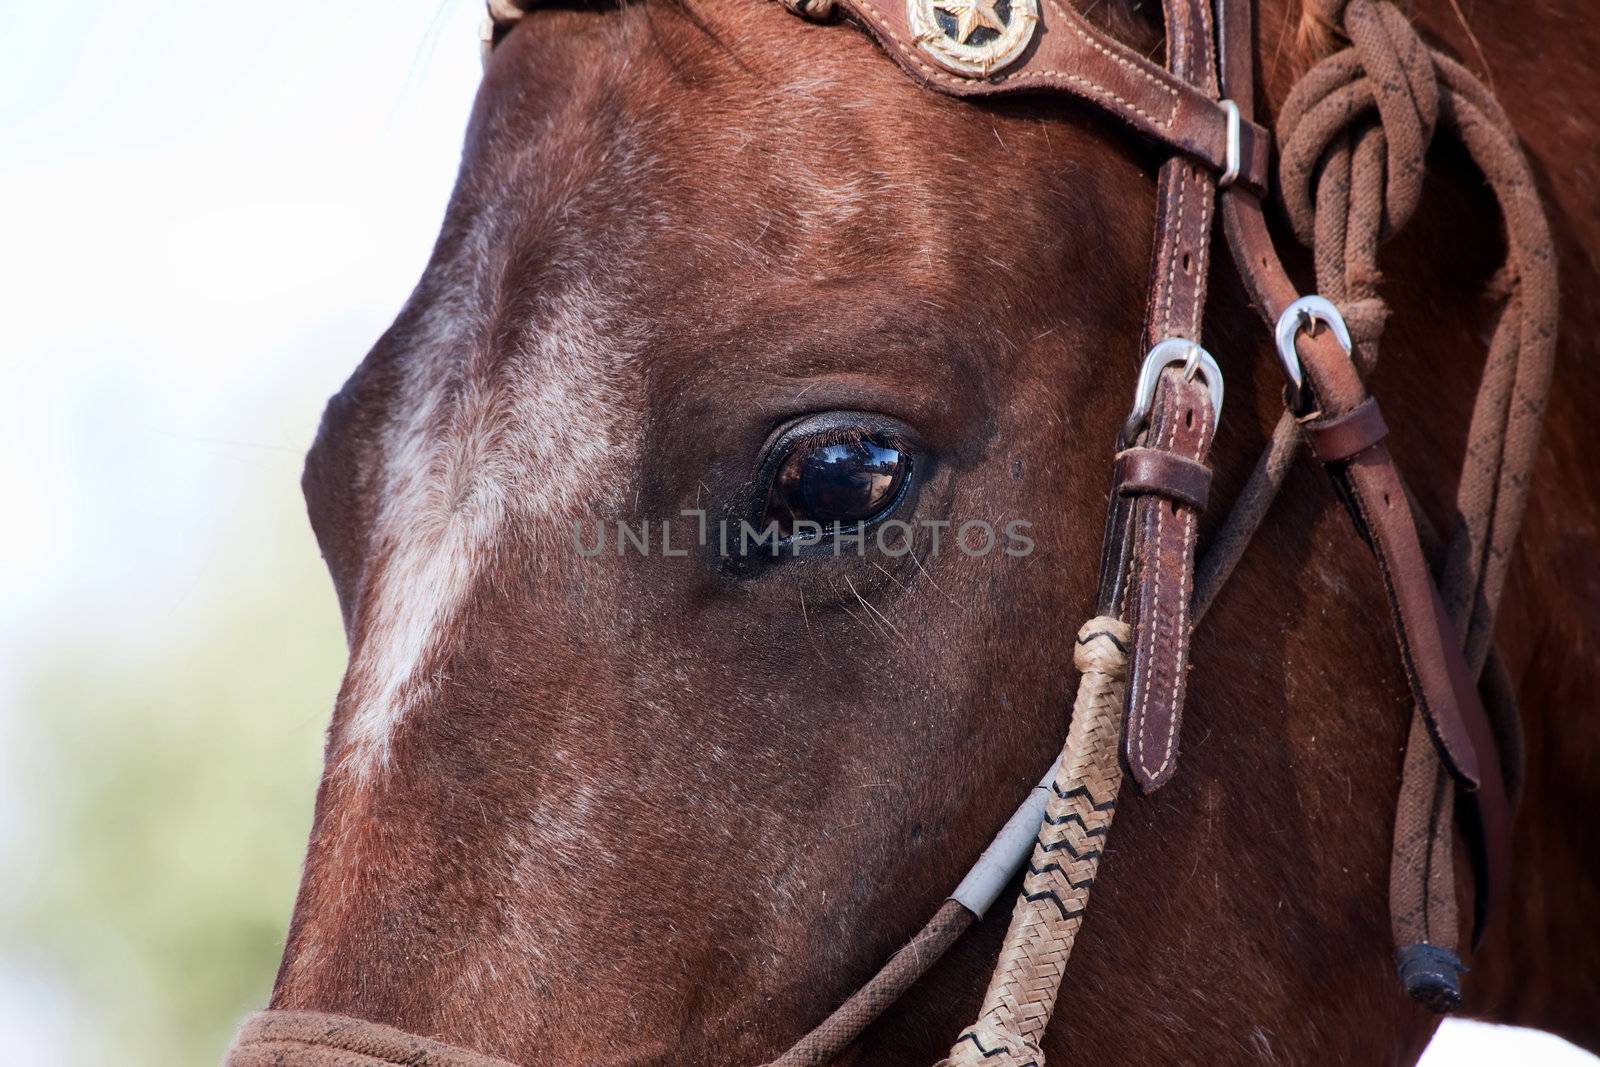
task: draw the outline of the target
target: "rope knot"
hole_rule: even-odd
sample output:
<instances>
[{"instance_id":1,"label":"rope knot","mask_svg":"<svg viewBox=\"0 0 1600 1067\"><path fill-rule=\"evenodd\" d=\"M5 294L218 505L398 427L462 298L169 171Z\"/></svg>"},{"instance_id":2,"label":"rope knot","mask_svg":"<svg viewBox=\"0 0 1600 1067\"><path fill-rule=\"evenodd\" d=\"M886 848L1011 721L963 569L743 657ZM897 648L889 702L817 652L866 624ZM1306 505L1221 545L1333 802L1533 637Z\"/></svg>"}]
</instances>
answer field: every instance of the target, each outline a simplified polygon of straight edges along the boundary
<instances>
[{"instance_id":1,"label":"rope knot","mask_svg":"<svg viewBox=\"0 0 1600 1067\"><path fill-rule=\"evenodd\" d=\"M1369 169L1377 169L1369 188L1360 188L1361 175L1351 175L1351 197L1373 199L1366 207L1377 214L1380 240L1403 227L1420 201L1427 149L1438 121L1439 89L1432 53L1400 10L1386 0L1323 0L1321 15L1339 18L1351 46L1324 59L1295 85L1278 123L1283 197L1300 241L1311 245L1316 235L1315 202L1318 184L1331 164L1348 169L1352 153L1365 156Z\"/></svg>"},{"instance_id":2,"label":"rope knot","mask_svg":"<svg viewBox=\"0 0 1600 1067\"><path fill-rule=\"evenodd\" d=\"M934 1067L1044 1067L1044 1054L1035 1041L1020 1036L1002 1027L980 1020L963 1032L949 1056Z\"/></svg>"},{"instance_id":3,"label":"rope knot","mask_svg":"<svg viewBox=\"0 0 1600 1067\"><path fill-rule=\"evenodd\" d=\"M1346 301L1340 307L1352 339L1357 367L1363 376L1370 374L1374 367L1378 341L1382 336L1391 313L1386 301L1376 297L1365 297ZM1370 281L1374 291L1379 278L1374 276Z\"/></svg>"},{"instance_id":4,"label":"rope knot","mask_svg":"<svg viewBox=\"0 0 1600 1067\"><path fill-rule=\"evenodd\" d=\"M1120 681L1125 674L1128 644L1131 639L1131 628L1116 617L1098 616L1085 623L1078 632L1074 652L1074 664L1081 673L1099 673Z\"/></svg>"}]
</instances>

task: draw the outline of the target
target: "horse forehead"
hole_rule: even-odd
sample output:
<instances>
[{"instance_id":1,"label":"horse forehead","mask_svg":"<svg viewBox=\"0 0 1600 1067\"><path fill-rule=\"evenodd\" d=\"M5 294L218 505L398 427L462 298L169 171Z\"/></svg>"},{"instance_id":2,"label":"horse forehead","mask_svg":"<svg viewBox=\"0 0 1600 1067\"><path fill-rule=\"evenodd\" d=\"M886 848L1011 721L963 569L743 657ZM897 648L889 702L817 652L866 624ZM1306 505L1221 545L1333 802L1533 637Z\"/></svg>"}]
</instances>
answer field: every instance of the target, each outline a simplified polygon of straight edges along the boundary
<instances>
[{"instance_id":1,"label":"horse forehead","mask_svg":"<svg viewBox=\"0 0 1600 1067\"><path fill-rule=\"evenodd\" d=\"M529 204L583 187L592 192L579 213L607 214L592 194L600 191L632 212L635 224L695 227L730 251L749 253L762 237L780 238L788 251L823 262L871 230L896 235L903 245L941 237L942 243L971 245L974 227L1016 240L1032 229L1019 192L1052 152L1048 134L1034 120L950 105L907 80L860 34L806 34L804 26L777 8L741 3L708 5L691 21L675 11L641 5L596 21L570 11L538 11L503 44L483 91L471 167L508 201Z\"/></svg>"},{"instance_id":2,"label":"horse forehead","mask_svg":"<svg viewBox=\"0 0 1600 1067\"><path fill-rule=\"evenodd\" d=\"M621 507L640 448L642 414L635 391L629 387L639 355L627 316L596 287L577 283L540 299L540 307L494 352L483 341L482 321L458 308L428 316L408 348L402 386L386 431L369 573L352 638L351 658L343 698L350 709L341 732L340 769L363 780L387 766L392 738L410 711L436 695L440 666L449 654L474 591L492 568L507 565L505 545L518 545L516 564L536 570L554 570L572 520Z\"/></svg>"},{"instance_id":3,"label":"horse forehead","mask_svg":"<svg viewBox=\"0 0 1600 1067\"><path fill-rule=\"evenodd\" d=\"M844 245L863 251L863 266L903 268L918 276L964 243L955 226L928 225L937 248L889 247L859 239L865 230L893 231L934 217L938 201L979 216L996 210L984 176L971 173L963 150L930 147L948 116L891 140L881 135L882 112L858 106L861 88L848 82L859 57L847 56L703 100L708 106L664 106L664 96L693 89L639 80L618 93L517 94L508 85L486 91L515 98L491 101L466 170L444 249L424 280L419 311L402 335L399 382L383 439L368 574L353 633L340 766L362 778L387 765L392 738L411 710L435 695L438 675L475 590L514 532L521 564L554 571L574 519L617 512L636 479L646 418L649 339L689 310L672 306L672 294L730 270L755 266L751 281L821 277ZM912 154L953 180L905 182ZM853 152L851 148L897 144L888 154Z\"/></svg>"}]
</instances>

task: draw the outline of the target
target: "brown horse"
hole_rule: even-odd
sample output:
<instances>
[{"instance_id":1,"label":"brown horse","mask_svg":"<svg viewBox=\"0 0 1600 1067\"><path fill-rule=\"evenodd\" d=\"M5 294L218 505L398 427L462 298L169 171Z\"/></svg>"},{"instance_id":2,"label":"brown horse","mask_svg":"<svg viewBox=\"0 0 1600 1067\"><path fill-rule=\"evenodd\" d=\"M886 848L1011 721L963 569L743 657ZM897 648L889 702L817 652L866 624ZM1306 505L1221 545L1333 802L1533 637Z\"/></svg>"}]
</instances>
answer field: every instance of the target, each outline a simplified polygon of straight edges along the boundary
<instances>
[{"instance_id":1,"label":"brown horse","mask_svg":"<svg viewBox=\"0 0 1600 1067\"><path fill-rule=\"evenodd\" d=\"M1156 153L1110 119L1063 101L956 102L915 86L862 34L747 0L538 10L493 55L472 119L459 183L428 270L405 309L330 405L304 477L311 517L341 600L351 656L334 714L305 872L272 1005L364 1018L538 1067L761 1064L853 992L933 911L1052 758L1066 729L1074 630L1091 613L1109 459L1140 352ZM1183 767L1162 793L1125 800L1046 1048L1058 1063L1411 1063L1436 1025L1393 982L1386 893L1394 799L1411 706L1402 666L1382 625L1383 592L1325 480L1305 461L1195 638ZM1600 1048L1600 719L1600 386L1600 204L1599 22L1543 4L1417 0L1422 33L1490 77L1525 143L1551 213L1565 289L1561 355L1533 495L1497 632L1528 731L1514 893L1470 962L1469 1010ZM1481 295L1502 254L1495 209L1463 156L1439 148L1422 210L1385 252L1392 320L1374 383L1420 506L1445 526L1492 307ZM1221 501L1237 492L1282 407L1268 344L1221 253L1204 331L1227 376L1230 400L1212 456ZM854 1046L854 1064L929 1064L972 1016L1006 922L1000 907ZM991 552L936 550L926 524L905 544L739 555L717 544L724 520L911 518L1029 524ZM1258 44L1267 112L1316 57L1294 4L1260 0ZM1103 0L1089 16L1145 54L1160 54L1159 12L1136 0ZM615 543L616 522L650 522L650 550Z\"/></svg>"}]
</instances>

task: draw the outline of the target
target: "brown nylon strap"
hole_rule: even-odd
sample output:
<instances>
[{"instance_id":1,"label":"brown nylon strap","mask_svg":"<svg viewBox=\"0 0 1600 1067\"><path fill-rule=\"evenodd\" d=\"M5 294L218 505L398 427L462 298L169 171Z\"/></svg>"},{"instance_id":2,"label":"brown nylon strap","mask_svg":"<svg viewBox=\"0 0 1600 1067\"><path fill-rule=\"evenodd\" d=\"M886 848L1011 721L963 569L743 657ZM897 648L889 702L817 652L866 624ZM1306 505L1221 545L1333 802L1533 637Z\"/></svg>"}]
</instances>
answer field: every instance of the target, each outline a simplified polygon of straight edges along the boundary
<instances>
[{"instance_id":1,"label":"brown nylon strap","mask_svg":"<svg viewBox=\"0 0 1600 1067\"><path fill-rule=\"evenodd\" d=\"M1062 93L1091 102L1119 117L1136 130L1201 163L1215 175L1226 168L1228 114L1206 90L1206 81L1194 82L1154 64L1103 33L1064 0L1040 0L1040 18L1033 44L1011 65L986 78L965 76L942 69L919 49L903 0L837 0L836 6L862 25L909 74L931 89L960 98L1042 92ZM1266 131L1250 121L1240 123L1239 183L1260 192L1268 186L1270 138ZM1210 3L1186 3L1185 18L1203 9L1208 24Z\"/></svg>"}]
</instances>

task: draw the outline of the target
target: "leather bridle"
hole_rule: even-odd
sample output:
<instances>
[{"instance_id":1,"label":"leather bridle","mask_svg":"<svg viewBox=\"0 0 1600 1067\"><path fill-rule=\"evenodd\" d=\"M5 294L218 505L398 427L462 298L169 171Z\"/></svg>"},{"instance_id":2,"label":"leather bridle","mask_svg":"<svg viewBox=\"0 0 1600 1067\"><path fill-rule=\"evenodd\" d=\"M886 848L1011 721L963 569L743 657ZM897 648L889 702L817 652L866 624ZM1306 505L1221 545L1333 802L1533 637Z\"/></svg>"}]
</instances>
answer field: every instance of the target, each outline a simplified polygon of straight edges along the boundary
<instances>
[{"instance_id":1,"label":"leather bridle","mask_svg":"<svg viewBox=\"0 0 1600 1067\"><path fill-rule=\"evenodd\" d=\"M866 29L909 75L933 90L961 97L1054 92L1090 101L1172 152L1160 169L1144 356L1132 414L1117 444L1096 614L1080 631L1076 656L1082 679L1064 755L933 922L858 995L776 1063L826 1063L983 911L1026 860L1029 869L979 1021L962 1033L946 1063L1042 1064L1040 1043L1088 897L1124 766L1147 795L1175 773L1191 629L1227 577L1282 483L1298 438L1325 467L1379 569L1416 711L1404 793L1415 794L1443 769L1446 786L1416 819L1403 794L1391 876L1398 972L1411 996L1438 1012L1461 1003L1449 846L1455 793L1475 868L1476 936L1506 895L1520 745L1513 706L1491 720L1477 683L1492 650L1488 625L1502 585L1475 570L1471 594L1480 615L1445 604L1422 544L1438 540L1411 501L1386 440L1388 427L1363 382L1362 353L1334 300L1299 292L1279 259L1265 222L1263 199L1271 185L1271 137L1255 120L1251 0L1164 0L1167 64L1160 68L1099 31L1063 0L1014 1L1011 17L1038 17L1031 44L1001 68L959 69L926 44L932 23L913 26L919 0L783 0L795 13L821 20L840 13ZM1317 68L1292 92L1287 112L1368 72L1418 97L1453 92L1454 124L1494 187L1506 213L1520 347L1499 354L1523 373L1509 384L1490 355L1467 450L1496 451L1504 519L1488 539L1502 555L1515 539L1550 375L1556 321L1553 251L1522 152L1497 104L1464 68L1424 47L1398 11L1377 0L1325 0L1315 13L1350 37L1354 47ZM1200 343L1213 219L1219 212L1237 273L1271 329L1287 385L1285 418L1196 577L1196 519L1209 497L1208 449L1222 406L1221 371ZM1398 165L1427 146L1404 144L1409 116L1378 88L1345 110L1378 114L1378 139L1388 130ZM1381 222L1349 195L1347 237L1363 223L1376 239ZM1408 901L1451 897L1437 918L1416 922ZM1480 418L1479 412L1520 406L1526 416L1510 441L1505 416ZM1369 366L1383 320L1360 330ZM1368 140L1327 150L1335 160L1372 148Z\"/></svg>"},{"instance_id":2,"label":"leather bridle","mask_svg":"<svg viewBox=\"0 0 1600 1067\"><path fill-rule=\"evenodd\" d=\"M1492 648L1492 621L1524 503L1553 360L1556 321L1554 253L1528 167L1503 112L1466 68L1427 48L1386 0L1307 0L1319 18L1352 44L1311 71L1292 93L1281 120L1283 192L1300 235L1314 245L1323 295L1303 295L1283 267L1266 226L1263 201L1273 183L1272 135L1255 121L1252 0L1164 0L1167 64L1159 67L1103 33L1063 0L992 0L782 0L794 13L819 21L841 15L864 29L919 84L954 97L1061 94L1093 103L1171 153L1160 168L1149 301L1134 405L1116 446L1096 614L1077 634L1079 688L1064 752L930 922L874 978L770 1067L827 1064L986 911L1027 863L1008 934L978 1021L961 1033L943 1066L1041 1067L1041 1042L1087 902L1125 767L1145 795L1163 786L1176 770L1191 633L1260 524L1302 439L1327 472L1374 560L1388 598L1392 632L1416 704L1390 868L1397 969L1409 994L1437 1012L1460 1006L1451 854L1456 810L1475 868L1475 937L1506 896L1520 749L1515 712ZM1447 118L1497 194L1507 227L1509 293L1474 410L1454 536L1444 545L1412 503L1389 447L1384 419L1364 384L1383 327L1383 306L1358 269L1416 202L1392 171L1409 157L1417 170L1438 117ZM1286 381L1286 415L1203 560L1196 556L1198 517L1209 498L1208 450L1222 410L1222 375L1201 338L1213 227L1219 215L1236 270L1271 331ZM314 1045L359 1051L385 1063L425 1053L455 1064L501 1063L384 1028L310 1013L264 1013L248 1024L228 1062L245 1067L280 1047ZM489 0L486 54L537 0ZM1493 718L1480 695L1480 682L1498 695ZM969 44L978 23L989 50ZM954 30L953 11L972 20Z\"/></svg>"}]
</instances>

